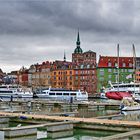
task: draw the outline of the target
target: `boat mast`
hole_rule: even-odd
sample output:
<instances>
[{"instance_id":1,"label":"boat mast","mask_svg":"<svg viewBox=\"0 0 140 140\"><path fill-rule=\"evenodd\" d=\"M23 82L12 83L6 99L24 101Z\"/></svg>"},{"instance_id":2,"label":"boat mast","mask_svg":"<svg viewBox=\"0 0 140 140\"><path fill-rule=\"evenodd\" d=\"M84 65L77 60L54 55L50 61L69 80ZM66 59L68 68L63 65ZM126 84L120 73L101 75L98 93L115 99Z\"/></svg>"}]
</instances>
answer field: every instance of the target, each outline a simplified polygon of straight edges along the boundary
<instances>
[{"instance_id":1,"label":"boat mast","mask_svg":"<svg viewBox=\"0 0 140 140\"><path fill-rule=\"evenodd\" d=\"M133 79L135 84L136 80L135 73L136 67L136 56L135 47L133 43Z\"/></svg>"},{"instance_id":2,"label":"boat mast","mask_svg":"<svg viewBox=\"0 0 140 140\"><path fill-rule=\"evenodd\" d=\"M134 95L135 93L135 87L136 89L135 85L136 79L135 73L136 67L136 58L135 47L133 43L132 47L133 45L133 74L134 86Z\"/></svg>"},{"instance_id":3,"label":"boat mast","mask_svg":"<svg viewBox=\"0 0 140 140\"><path fill-rule=\"evenodd\" d=\"M118 65L117 70L117 78L118 88L118 92L119 90L119 43L117 46L117 67Z\"/></svg>"}]
</instances>

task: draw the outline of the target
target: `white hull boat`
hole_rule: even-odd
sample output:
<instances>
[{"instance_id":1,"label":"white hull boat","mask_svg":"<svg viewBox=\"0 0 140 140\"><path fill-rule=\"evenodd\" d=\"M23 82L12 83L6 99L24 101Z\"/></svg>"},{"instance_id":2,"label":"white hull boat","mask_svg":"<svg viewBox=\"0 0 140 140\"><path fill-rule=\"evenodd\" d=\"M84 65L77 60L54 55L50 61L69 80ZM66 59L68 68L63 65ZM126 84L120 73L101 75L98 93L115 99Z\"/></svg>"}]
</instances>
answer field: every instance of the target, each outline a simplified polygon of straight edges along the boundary
<instances>
[{"instance_id":1,"label":"white hull boat","mask_svg":"<svg viewBox=\"0 0 140 140\"><path fill-rule=\"evenodd\" d=\"M10 97L17 98L32 98L33 97L33 93L30 91L26 91L21 88L22 87L15 86L5 85L1 85L0 88L0 98L12 98Z\"/></svg>"},{"instance_id":2,"label":"white hull boat","mask_svg":"<svg viewBox=\"0 0 140 140\"><path fill-rule=\"evenodd\" d=\"M69 99L76 100L87 101L88 99L88 94L87 92L83 92L79 90L69 90L65 89L53 88L48 88L44 90L43 90L40 92L36 93L36 96L39 98L46 98L56 100L71 100Z\"/></svg>"},{"instance_id":3,"label":"white hull boat","mask_svg":"<svg viewBox=\"0 0 140 140\"><path fill-rule=\"evenodd\" d=\"M131 111L140 110L140 105L136 105L132 106L125 106L122 108L120 109L123 111Z\"/></svg>"}]
</instances>

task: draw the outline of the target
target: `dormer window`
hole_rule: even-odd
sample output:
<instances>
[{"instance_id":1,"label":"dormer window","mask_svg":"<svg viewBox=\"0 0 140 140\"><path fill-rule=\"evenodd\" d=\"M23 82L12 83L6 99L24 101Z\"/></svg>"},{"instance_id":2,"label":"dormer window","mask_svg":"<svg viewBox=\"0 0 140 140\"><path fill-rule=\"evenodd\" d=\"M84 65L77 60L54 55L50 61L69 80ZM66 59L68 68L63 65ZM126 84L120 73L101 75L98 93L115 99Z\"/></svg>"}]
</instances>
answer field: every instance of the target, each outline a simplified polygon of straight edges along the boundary
<instances>
[{"instance_id":1,"label":"dormer window","mask_svg":"<svg viewBox=\"0 0 140 140\"><path fill-rule=\"evenodd\" d=\"M111 62L108 62L108 67L111 67L112 66Z\"/></svg>"},{"instance_id":2,"label":"dormer window","mask_svg":"<svg viewBox=\"0 0 140 140\"><path fill-rule=\"evenodd\" d=\"M129 63L129 67L132 67L132 63Z\"/></svg>"},{"instance_id":3,"label":"dormer window","mask_svg":"<svg viewBox=\"0 0 140 140\"><path fill-rule=\"evenodd\" d=\"M84 67L84 65L81 65L80 68L83 69Z\"/></svg>"},{"instance_id":4,"label":"dormer window","mask_svg":"<svg viewBox=\"0 0 140 140\"><path fill-rule=\"evenodd\" d=\"M123 67L126 67L126 65L127 64L123 63Z\"/></svg>"},{"instance_id":5,"label":"dormer window","mask_svg":"<svg viewBox=\"0 0 140 140\"><path fill-rule=\"evenodd\" d=\"M118 66L118 64L116 62L115 65L116 69Z\"/></svg>"}]
</instances>

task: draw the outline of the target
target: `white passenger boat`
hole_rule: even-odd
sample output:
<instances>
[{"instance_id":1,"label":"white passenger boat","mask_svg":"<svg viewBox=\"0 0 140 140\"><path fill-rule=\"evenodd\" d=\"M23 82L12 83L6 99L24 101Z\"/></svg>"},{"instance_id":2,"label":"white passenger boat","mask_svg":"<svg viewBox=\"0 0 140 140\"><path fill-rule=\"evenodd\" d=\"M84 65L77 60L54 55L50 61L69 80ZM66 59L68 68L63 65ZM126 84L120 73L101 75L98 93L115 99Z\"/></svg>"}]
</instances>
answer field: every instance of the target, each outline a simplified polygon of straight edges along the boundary
<instances>
[{"instance_id":1,"label":"white passenger boat","mask_svg":"<svg viewBox=\"0 0 140 140\"><path fill-rule=\"evenodd\" d=\"M110 87L105 89L105 92L112 91L131 91L133 93L140 93L140 83L137 83L131 82L129 83L119 83L111 84L110 82Z\"/></svg>"},{"instance_id":2,"label":"white passenger boat","mask_svg":"<svg viewBox=\"0 0 140 140\"><path fill-rule=\"evenodd\" d=\"M14 98L32 98L33 97L33 93L31 91L27 91L23 90L20 86L10 85L1 85L0 88L0 98L11 98L11 96Z\"/></svg>"},{"instance_id":3,"label":"white passenger boat","mask_svg":"<svg viewBox=\"0 0 140 140\"><path fill-rule=\"evenodd\" d=\"M110 83L110 87L105 89L104 90L104 95L101 96L105 96L105 94L106 92L110 92L115 91L113 92L117 91L126 92L130 92L131 94L135 99L135 100L140 101L140 83L137 83L132 82L128 83L116 83L114 84Z\"/></svg>"},{"instance_id":4,"label":"white passenger boat","mask_svg":"<svg viewBox=\"0 0 140 140\"><path fill-rule=\"evenodd\" d=\"M62 100L71 100L69 99L78 100L86 100L87 102L88 98L88 94L87 92L83 92L79 90L71 90L56 88L46 88L48 89L44 89L40 92L36 92L36 96L40 98L46 98Z\"/></svg>"}]
</instances>

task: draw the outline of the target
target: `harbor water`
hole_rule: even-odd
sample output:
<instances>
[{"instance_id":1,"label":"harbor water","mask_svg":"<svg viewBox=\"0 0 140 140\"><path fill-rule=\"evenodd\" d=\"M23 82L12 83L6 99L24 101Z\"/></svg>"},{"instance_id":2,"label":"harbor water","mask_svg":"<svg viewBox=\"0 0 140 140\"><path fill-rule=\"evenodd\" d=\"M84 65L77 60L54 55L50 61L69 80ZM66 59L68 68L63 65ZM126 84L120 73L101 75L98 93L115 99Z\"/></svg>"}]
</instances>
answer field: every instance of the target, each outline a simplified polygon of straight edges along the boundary
<instances>
[{"instance_id":1,"label":"harbor water","mask_svg":"<svg viewBox=\"0 0 140 140\"><path fill-rule=\"evenodd\" d=\"M101 108L83 107L70 106L64 105L60 107L57 103L53 106L44 106L38 103L33 106L32 105L30 109L27 104L23 105L15 104L10 103L12 102L7 101L7 103L3 105L0 105L0 111L11 112L20 112L20 111L32 114L48 115L53 116L62 115L67 117L66 115L78 117L83 118L95 118L106 116L110 116L115 115L119 117L117 117L112 118L112 119L132 121L140 121L140 113L139 111L123 112L119 112L121 111L117 108L105 108L103 107ZM119 132L111 131L92 130L76 129L75 129L71 131L72 135L73 136L61 138L54 138L57 140L94 140L95 137L101 137L108 136L116 134ZM4 135L2 131L0 133L0 140L16 140L20 139L27 140L42 140L49 139L49 140L51 139L46 137L48 137L47 131L43 129L38 129L37 132L37 136L31 136L19 138L11 138L13 139L4 138ZM19 125L22 126L31 125L33 124L28 124L24 122L23 123L19 122L11 121L10 122L8 125L8 127L15 127ZM95 100L94 98L94 102L106 102L106 100ZM36 102L40 102L40 99L35 99ZM19 99L25 101L27 100L23 99ZM34 99L30 100L33 101L34 101ZM41 102L43 101L45 100L41 100ZM69 114L66 113L70 112L69 113Z\"/></svg>"}]
</instances>

